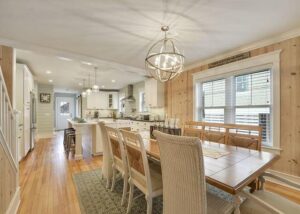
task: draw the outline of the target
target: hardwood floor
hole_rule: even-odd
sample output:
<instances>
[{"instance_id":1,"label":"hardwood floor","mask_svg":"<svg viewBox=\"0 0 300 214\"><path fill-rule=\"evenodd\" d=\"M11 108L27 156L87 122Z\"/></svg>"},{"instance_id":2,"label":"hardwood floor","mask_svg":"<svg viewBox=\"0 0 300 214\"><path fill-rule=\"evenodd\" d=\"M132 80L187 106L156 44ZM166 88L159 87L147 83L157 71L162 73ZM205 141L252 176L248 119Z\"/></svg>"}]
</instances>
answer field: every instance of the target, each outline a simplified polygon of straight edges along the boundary
<instances>
[{"instance_id":1,"label":"hardwood floor","mask_svg":"<svg viewBox=\"0 0 300 214\"><path fill-rule=\"evenodd\" d=\"M86 151L91 147L87 144L84 145L84 160L76 161L70 157L70 160L66 159L62 143L63 141L63 133L59 132L53 139L43 139L36 143L36 147L20 164L20 176L21 198L21 203L19 207L18 213L22 214L49 213L69 214L70 213L75 214L80 213L79 204L75 187L72 177L73 173L99 168L101 165L101 157L92 158Z\"/></svg>"},{"instance_id":2,"label":"hardwood floor","mask_svg":"<svg viewBox=\"0 0 300 214\"><path fill-rule=\"evenodd\" d=\"M79 203L74 183L72 177L73 173L100 168L102 161L102 157L90 157L88 150L90 150L89 139L84 139L84 146L83 151L84 160L75 161L71 156L69 159L66 158L62 144L63 140L63 133L59 131L53 139L42 139L37 142L35 148L20 164L20 173L21 203L18 212L20 214L32 214L39 213L48 214L46 213L67 214L71 213L74 214L80 213ZM300 192L272 183L267 183L265 188L282 195L300 204Z\"/></svg>"}]
</instances>

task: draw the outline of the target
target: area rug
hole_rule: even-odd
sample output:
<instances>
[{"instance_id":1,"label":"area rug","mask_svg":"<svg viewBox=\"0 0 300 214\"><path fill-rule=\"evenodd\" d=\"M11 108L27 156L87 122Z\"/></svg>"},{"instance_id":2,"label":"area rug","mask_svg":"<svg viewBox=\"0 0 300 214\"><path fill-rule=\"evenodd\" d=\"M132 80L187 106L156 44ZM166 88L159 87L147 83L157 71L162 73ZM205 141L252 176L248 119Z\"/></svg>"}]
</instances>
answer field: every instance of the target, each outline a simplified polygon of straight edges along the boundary
<instances>
[{"instance_id":1,"label":"area rug","mask_svg":"<svg viewBox=\"0 0 300 214\"><path fill-rule=\"evenodd\" d=\"M81 212L84 214L121 214L126 213L126 206L121 206L122 188L123 184L122 180L117 181L115 186L115 190L112 192L105 187L106 183L105 179L101 180L101 169L73 174L73 179L78 193L80 204ZM134 200L131 212L133 214L141 214L146 213L146 209L147 205L146 201L144 197L140 197ZM161 196L153 199L153 214L161 214L163 209L163 200ZM229 194L209 185L208 186L208 190L211 192L228 201L232 201L232 197ZM134 189L134 198L142 193L138 189Z\"/></svg>"}]
</instances>

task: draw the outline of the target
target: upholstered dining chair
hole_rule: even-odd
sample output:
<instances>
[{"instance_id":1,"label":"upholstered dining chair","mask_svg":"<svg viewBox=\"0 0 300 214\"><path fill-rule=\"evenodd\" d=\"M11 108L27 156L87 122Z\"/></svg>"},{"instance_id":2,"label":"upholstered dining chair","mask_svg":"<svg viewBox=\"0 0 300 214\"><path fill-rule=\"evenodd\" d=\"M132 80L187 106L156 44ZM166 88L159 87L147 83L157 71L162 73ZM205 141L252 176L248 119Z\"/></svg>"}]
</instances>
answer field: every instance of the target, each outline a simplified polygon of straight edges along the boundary
<instances>
[{"instance_id":1,"label":"upholstered dining chair","mask_svg":"<svg viewBox=\"0 0 300 214\"><path fill-rule=\"evenodd\" d=\"M105 126L110 144L110 146L112 157L112 162L113 162L112 166L112 170L113 174L112 181L111 191L113 191L115 186L116 176L116 172L118 171L120 172L123 179L123 191L121 203L122 207L125 203L125 202L128 186L128 176L129 176L127 160L125 149L121 134L119 129L114 128L106 126Z\"/></svg>"},{"instance_id":2,"label":"upholstered dining chair","mask_svg":"<svg viewBox=\"0 0 300 214\"><path fill-rule=\"evenodd\" d=\"M105 129L105 124L104 122L100 122L99 124L101 135L100 141L101 140L102 142L103 148L103 152L102 171L102 178L103 176L106 180L106 188L110 188L110 185L112 177L112 164L113 164L109 141L106 128Z\"/></svg>"},{"instance_id":3,"label":"upholstered dining chair","mask_svg":"<svg viewBox=\"0 0 300 214\"><path fill-rule=\"evenodd\" d=\"M129 199L128 203L127 212L128 214L130 212L133 200L133 191L135 186L141 191L145 194L145 196L147 203L147 214L152 214L152 204L153 198L162 195L162 183L160 167L149 167L149 163L147 157L143 141L140 134L123 130L121 130L122 135L125 143L128 161L130 178L129 179L130 190L129 193Z\"/></svg>"},{"instance_id":4,"label":"upholstered dining chair","mask_svg":"<svg viewBox=\"0 0 300 214\"><path fill-rule=\"evenodd\" d=\"M204 169L204 164L200 139L195 137L175 136L162 133L156 130L154 134L159 145L161 166L162 167L163 189L163 214L178 214L187 213L191 214L222 213L231 213L233 210L233 205L230 203L206 191L206 185Z\"/></svg>"}]
</instances>

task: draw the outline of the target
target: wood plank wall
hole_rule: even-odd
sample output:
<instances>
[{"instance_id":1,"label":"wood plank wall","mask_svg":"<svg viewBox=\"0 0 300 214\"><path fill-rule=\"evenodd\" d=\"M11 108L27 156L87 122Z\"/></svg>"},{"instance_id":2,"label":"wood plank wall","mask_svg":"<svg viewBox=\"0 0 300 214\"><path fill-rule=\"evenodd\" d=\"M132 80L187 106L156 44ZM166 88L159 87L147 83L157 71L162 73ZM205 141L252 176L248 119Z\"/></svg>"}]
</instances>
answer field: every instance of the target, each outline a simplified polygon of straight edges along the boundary
<instances>
[{"instance_id":1,"label":"wood plank wall","mask_svg":"<svg viewBox=\"0 0 300 214\"><path fill-rule=\"evenodd\" d=\"M0 145L0 170L1 168L0 177L0 213L5 213L15 193L17 188L17 184L16 180L18 175L15 171L14 169L9 162L8 158L1 144Z\"/></svg>"},{"instance_id":2,"label":"wood plank wall","mask_svg":"<svg viewBox=\"0 0 300 214\"><path fill-rule=\"evenodd\" d=\"M13 89L13 52L13 48L5 46L1 46L0 44L0 64L5 81L8 91L9 96L12 103Z\"/></svg>"},{"instance_id":3,"label":"wood plank wall","mask_svg":"<svg viewBox=\"0 0 300 214\"><path fill-rule=\"evenodd\" d=\"M256 56L281 49L281 92L281 135L280 139L282 151L280 160L274 165L273 169L291 175L300 176L300 37L296 37L264 47L252 50L251 53L251 57ZM184 72L177 78L171 81L166 84L166 95L165 93L166 112L169 117L176 117L180 118L182 122L189 120L193 120L193 79L192 74L198 72L209 69L207 64Z\"/></svg>"}]
</instances>

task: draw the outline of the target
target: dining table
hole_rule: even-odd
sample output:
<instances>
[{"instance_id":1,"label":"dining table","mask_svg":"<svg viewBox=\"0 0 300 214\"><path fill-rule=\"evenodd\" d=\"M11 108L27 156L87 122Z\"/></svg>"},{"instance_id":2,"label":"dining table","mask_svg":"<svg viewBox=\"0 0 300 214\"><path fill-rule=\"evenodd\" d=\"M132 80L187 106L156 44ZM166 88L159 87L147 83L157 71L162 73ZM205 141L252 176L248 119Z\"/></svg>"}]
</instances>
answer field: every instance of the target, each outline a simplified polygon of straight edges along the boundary
<instances>
[{"instance_id":1,"label":"dining table","mask_svg":"<svg viewBox=\"0 0 300 214\"><path fill-rule=\"evenodd\" d=\"M220 189L232 195L235 201L233 201L235 209L234 213L241 213L239 208L244 199L242 190L258 178L278 160L280 156L269 152L255 150L206 141L201 141L204 163L205 175L207 183ZM145 132L140 132L144 143L146 152L150 158L153 158L160 161L160 157L159 146L156 140L150 139L149 134Z\"/></svg>"}]
</instances>

